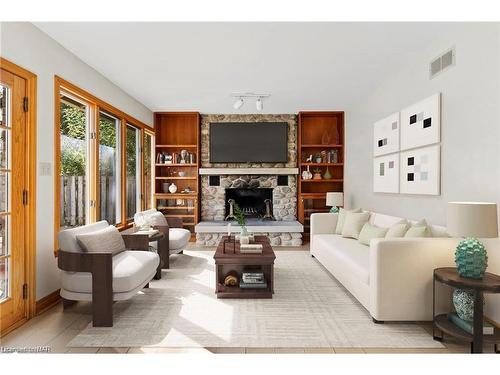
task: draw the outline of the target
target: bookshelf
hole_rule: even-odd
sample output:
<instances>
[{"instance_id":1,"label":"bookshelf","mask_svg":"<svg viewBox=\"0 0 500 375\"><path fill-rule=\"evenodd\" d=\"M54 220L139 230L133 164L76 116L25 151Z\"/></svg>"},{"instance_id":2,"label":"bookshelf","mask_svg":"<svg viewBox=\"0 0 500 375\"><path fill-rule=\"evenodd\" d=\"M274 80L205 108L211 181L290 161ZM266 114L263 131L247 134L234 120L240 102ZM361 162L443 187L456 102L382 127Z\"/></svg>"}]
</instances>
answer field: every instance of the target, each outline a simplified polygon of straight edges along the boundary
<instances>
[{"instance_id":1,"label":"bookshelf","mask_svg":"<svg viewBox=\"0 0 500 375\"><path fill-rule=\"evenodd\" d=\"M162 212L166 218L181 218L184 227L194 233L194 226L198 223L200 209L199 205L200 183L198 170L200 163L200 115L196 112L159 112L154 115L156 137L155 154L155 208ZM172 194L169 188L173 183L178 189Z\"/></svg>"},{"instance_id":2,"label":"bookshelf","mask_svg":"<svg viewBox=\"0 0 500 375\"><path fill-rule=\"evenodd\" d=\"M299 112L298 119L298 164L299 168L298 185L298 219L304 226L304 238L308 240L310 229L310 214L318 212L328 212L330 208L326 206L326 192L344 192L344 155L345 151L344 134L344 112L338 111L324 111L322 112ZM302 174L306 169L320 178L303 179Z\"/></svg>"}]
</instances>

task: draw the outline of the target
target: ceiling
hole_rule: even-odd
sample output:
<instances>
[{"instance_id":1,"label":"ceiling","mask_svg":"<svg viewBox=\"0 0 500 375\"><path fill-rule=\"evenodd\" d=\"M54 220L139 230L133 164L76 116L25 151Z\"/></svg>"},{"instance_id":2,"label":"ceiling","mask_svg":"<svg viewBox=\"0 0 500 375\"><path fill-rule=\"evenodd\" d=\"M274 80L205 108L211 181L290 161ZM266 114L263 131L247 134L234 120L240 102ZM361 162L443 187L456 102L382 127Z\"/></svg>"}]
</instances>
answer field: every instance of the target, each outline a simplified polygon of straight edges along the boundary
<instances>
[{"instance_id":1,"label":"ceiling","mask_svg":"<svg viewBox=\"0 0 500 375\"><path fill-rule=\"evenodd\" d=\"M256 113L255 101L247 102L240 110L233 110L231 92L247 92L270 93L270 97L265 99L263 113L292 113L302 110L344 110L350 108L361 98L373 91L389 74L405 66L450 25L441 23L172 23L109 22L63 23L53 22L34 24L77 56L153 111L194 110L204 113Z\"/></svg>"}]
</instances>

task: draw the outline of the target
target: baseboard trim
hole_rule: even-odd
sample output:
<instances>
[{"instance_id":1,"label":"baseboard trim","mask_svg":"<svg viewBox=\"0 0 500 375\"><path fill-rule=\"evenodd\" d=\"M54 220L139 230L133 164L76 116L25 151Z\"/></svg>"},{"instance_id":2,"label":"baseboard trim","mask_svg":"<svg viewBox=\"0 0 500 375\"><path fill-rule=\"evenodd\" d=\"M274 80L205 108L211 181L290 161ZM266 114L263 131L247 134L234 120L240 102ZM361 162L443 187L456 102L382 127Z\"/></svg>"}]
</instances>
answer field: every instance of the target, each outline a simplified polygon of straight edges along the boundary
<instances>
[{"instance_id":1,"label":"baseboard trim","mask_svg":"<svg viewBox=\"0 0 500 375\"><path fill-rule=\"evenodd\" d=\"M35 315L38 315L46 311L57 304L61 299L60 294L60 289L57 289L57 290L44 297L37 301L36 300Z\"/></svg>"}]
</instances>

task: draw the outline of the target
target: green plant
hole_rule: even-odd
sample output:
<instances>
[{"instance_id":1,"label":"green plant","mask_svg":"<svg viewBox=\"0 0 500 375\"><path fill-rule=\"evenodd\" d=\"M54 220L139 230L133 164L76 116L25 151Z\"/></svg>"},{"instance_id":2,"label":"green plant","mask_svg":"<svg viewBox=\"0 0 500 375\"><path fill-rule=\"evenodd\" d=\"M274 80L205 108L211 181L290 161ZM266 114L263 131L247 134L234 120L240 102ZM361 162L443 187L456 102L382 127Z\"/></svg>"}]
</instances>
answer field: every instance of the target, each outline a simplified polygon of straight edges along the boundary
<instances>
[{"instance_id":1,"label":"green plant","mask_svg":"<svg viewBox=\"0 0 500 375\"><path fill-rule=\"evenodd\" d=\"M245 226L245 216L243 212L239 206L235 201L234 204L234 216L238 224L243 227Z\"/></svg>"}]
</instances>

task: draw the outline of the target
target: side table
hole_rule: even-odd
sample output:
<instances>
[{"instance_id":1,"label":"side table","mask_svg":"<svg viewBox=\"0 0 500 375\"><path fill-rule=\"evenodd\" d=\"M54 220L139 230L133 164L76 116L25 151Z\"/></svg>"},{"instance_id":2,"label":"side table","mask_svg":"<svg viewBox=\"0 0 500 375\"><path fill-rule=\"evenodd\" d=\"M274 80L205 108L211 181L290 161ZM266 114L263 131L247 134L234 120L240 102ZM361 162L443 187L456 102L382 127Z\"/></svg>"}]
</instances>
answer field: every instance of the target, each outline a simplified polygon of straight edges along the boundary
<instances>
[{"instance_id":1,"label":"side table","mask_svg":"<svg viewBox=\"0 0 500 375\"><path fill-rule=\"evenodd\" d=\"M461 341L468 342L471 344L471 353L483 353L483 343L494 344L495 353L499 353L498 348L500 341L500 329L496 326L493 335L483 335L483 324L484 318L483 313L484 293L500 293L500 276L486 272L483 278L479 280L475 279L464 278L459 275L455 267L443 267L434 270L433 285L433 336L434 340L441 341L444 337L445 333L452 336ZM475 292L474 311L473 334L470 334L449 321L446 314L435 315L436 281L456 288L472 290ZM441 336L436 336L436 330L441 331Z\"/></svg>"},{"instance_id":2,"label":"side table","mask_svg":"<svg viewBox=\"0 0 500 375\"><path fill-rule=\"evenodd\" d=\"M149 237L149 242L157 242L157 252L159 256L160 260L156 273L154 277L155 280L161 279L161 270L164 268L169 268L169 257L168 240L164 233L160 232L154 234ZM125 230L124 233L128 233L132 234L136 233L140 230L136 227L132 227L132 228Z\"/></svg>"}]
</instances>

